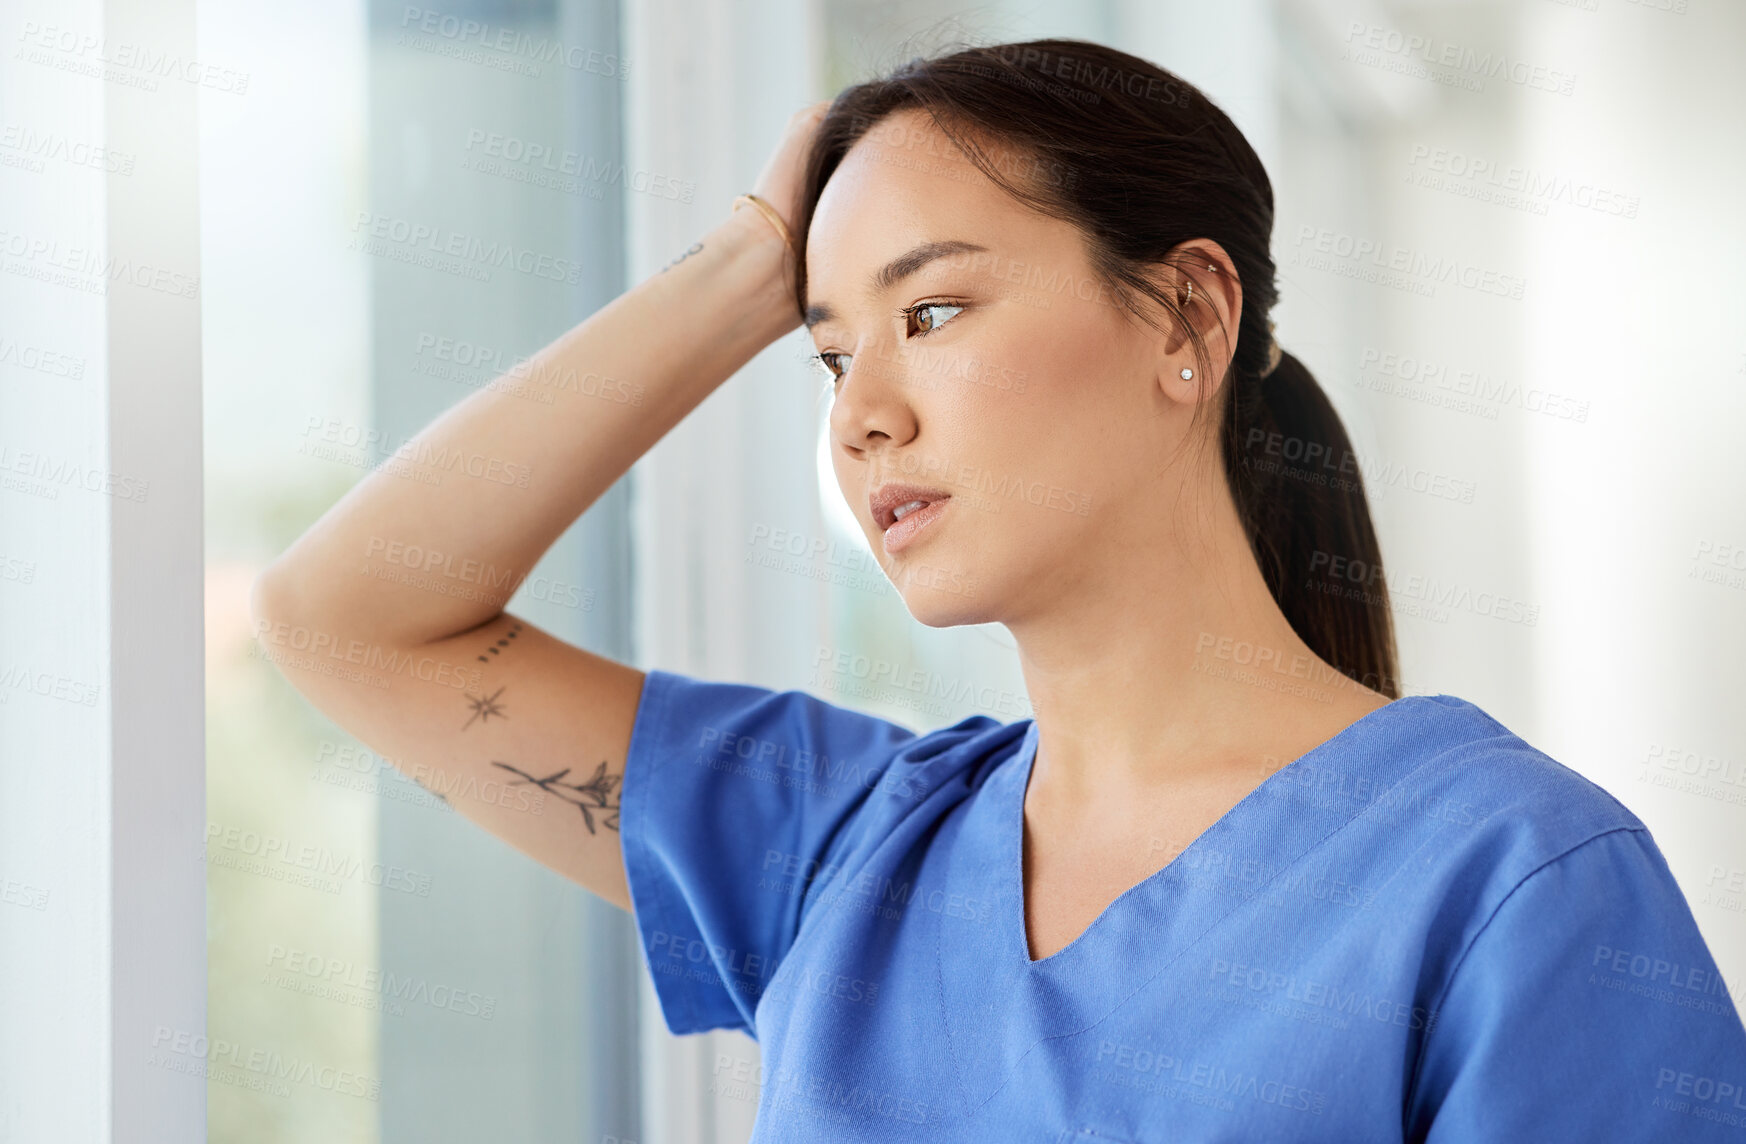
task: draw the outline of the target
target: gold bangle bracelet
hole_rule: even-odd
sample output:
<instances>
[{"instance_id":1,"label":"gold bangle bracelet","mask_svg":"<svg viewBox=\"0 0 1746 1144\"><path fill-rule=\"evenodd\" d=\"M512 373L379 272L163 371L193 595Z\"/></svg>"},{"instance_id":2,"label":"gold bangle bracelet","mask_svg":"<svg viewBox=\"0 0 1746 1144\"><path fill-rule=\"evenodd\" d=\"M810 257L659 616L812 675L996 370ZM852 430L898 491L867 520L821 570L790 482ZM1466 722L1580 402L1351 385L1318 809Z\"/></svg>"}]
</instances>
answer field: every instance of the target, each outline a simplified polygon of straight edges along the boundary
<instances>
[{"instance_id":1,"label":"gold bangle bracelet","mask_svg":"<svg viewBox=\"0 0 1746 1144\"><path fill-rule=\"evenodd\" d=\"M732 211L736 211L743 205L748 203L758 209L769 221L779 234L792 253L796 253L794 243L789 229L775 208L755 194L739 194L733 201Z\"/></svg>"}]
</instances>

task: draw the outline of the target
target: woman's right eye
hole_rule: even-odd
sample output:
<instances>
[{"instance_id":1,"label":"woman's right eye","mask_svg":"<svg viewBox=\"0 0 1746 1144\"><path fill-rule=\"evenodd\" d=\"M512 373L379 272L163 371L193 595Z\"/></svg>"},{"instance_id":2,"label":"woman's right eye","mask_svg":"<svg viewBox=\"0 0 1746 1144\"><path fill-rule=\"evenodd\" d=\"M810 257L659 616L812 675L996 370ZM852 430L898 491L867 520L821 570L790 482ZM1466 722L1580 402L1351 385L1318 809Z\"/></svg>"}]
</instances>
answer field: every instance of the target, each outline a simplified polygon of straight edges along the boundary
<instances>
[{"instance_id":1,"label":"woman's right eye","mask_svg":"<svg viewBox=\"0 0 1746 1144\"><path fill-rule=\"evenodd\" d=\"M828 351L814 355L814 359L832 379L840 380L848 368L852 355L832 351Z\"/></svg>"}]
</instances>

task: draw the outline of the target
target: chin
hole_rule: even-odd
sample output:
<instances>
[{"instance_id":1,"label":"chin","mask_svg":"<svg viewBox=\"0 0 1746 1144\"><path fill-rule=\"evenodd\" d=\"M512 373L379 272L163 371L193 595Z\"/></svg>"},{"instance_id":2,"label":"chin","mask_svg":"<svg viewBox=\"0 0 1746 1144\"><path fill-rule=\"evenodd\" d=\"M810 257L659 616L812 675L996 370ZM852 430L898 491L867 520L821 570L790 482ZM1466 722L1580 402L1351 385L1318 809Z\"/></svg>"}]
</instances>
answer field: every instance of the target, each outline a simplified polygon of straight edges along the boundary
<instances>
[{"instance_id":1,"label":"chin","mask_svg":"<svg viewBox=\"0 0 1746 1144\"><path fill-rule=\"evenodd\" d=\"M991 622L988 593L974 578L966 574L931 568L924 573L908 573L900 567L898 576L893 581L912 617L929 628L946 628Z\"/></svg>"},{"instance_id":2,"label":"chin","mask_svg":"<svg viewBox=\"0 0 1746 1144\"><path fill-rule=\"evenodd\" d=\"M992 621L978 610L974 611L962 606L930 608L918 605L911 597L906 597L906 603L913 618L926 627L940 629L984 624Z\"/></svg>"}]
</instances>

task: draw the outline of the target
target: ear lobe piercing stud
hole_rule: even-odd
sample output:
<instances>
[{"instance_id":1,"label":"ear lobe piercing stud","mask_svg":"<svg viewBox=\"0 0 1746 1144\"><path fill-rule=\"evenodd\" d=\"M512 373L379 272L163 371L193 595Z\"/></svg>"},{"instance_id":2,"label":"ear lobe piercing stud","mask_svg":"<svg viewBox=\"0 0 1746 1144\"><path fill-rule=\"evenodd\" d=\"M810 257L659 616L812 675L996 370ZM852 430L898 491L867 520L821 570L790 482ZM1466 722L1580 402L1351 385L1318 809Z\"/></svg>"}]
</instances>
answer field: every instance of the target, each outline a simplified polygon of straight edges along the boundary
<instances>
[{"instance_id":1,"label":"ear lobe piercing stud","mask_svg":"<svg viewBox=\"0 0 1746 1144\"><path fill-rule=\"evenodd\" d=\"M1180 375L1183 380L1193 380L1193 370L1185 367L1180 371Z\"/></svg>"}]
</instances>

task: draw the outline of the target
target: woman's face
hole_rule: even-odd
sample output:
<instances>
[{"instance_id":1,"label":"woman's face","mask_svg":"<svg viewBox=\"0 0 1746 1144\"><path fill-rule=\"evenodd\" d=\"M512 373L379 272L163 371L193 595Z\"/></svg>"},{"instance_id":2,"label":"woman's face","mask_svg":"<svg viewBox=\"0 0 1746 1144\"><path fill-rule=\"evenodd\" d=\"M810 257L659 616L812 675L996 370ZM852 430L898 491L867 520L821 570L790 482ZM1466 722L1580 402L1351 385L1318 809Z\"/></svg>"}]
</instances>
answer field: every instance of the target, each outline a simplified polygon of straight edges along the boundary
<instances>
[{"instance_id":1,"label":"woman's face","mask_svg":"<svg viewBox=\"0 0 1746 1144\"><path fill-rule=\"evenodd\" d=\"M1080 593L1117 592L1136 561L1167 560L1170 505L1191 449L1173 469L1169 459L1187 431L1193 404L1172 396L1166 377L1192 361L1190 350L1129 316L1094 274L1079 230L1026 208L987 179L922 112L906 111L884 118L850 149L820 196L808 235L808 325L828 371L837 373L830 415L831 454L839 485L882 565L917 619L930 626L1021 621ZM886 538L890 504L881 519L870 499L890 482L922 487L947 499Z\"/></svg>"}]
</instances>

